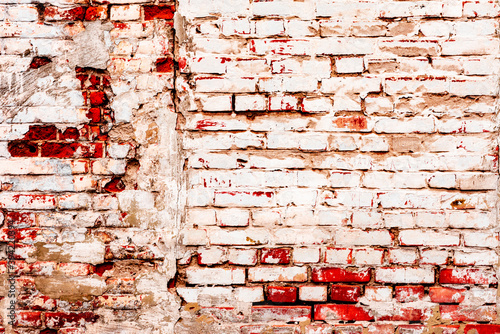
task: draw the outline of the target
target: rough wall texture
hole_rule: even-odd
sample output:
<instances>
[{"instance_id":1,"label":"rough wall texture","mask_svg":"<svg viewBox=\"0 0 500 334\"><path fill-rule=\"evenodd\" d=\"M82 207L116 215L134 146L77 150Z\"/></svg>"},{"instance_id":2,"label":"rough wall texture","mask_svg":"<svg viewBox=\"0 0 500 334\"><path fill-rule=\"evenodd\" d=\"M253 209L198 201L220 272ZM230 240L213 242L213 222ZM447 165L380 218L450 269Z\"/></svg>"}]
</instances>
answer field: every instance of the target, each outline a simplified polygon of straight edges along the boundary
<instances>
[{"instance_id":1,"label":"rough wall texture","mask_svg":"<svg viewBox=\"0 0 500 334\"><path fill-rule=\"evenodd\" d=\"M140 0L87 1L83 0L40 1L1 0L0 11L0 227L0 317L5 333L66 334L94 333L353 334L487 334L500 333L497 287L498 263L497 190L498 174L497 117L500 4L490 1L181 0L177 3Z\"/></svg>"}]
</instances>

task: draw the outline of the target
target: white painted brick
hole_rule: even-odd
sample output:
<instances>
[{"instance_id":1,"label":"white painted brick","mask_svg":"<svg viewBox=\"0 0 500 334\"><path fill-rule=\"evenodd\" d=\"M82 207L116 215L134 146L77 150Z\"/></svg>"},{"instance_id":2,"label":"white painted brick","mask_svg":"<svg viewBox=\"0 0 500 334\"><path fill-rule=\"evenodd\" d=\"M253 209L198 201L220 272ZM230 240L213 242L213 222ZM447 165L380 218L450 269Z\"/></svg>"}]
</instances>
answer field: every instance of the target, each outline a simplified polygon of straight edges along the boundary
<instances>
[{"instance_id":1,"label":"white painted brick","mask_svg":"<svg viewBox=\"0 0 500 334\"><path fill-rule=\"evenodd\" d=\"M391 118L385 118L377 120L374 128L375 132L380 133L430 133L434 132L435 126L433 118L425 117L414 117L410 120L402 120Z\"/></svg>"},{"instance_id":2,"label":"white painted brick","mask_svg":"<svg viewBox=\"0 0 500 334\"><path fill-rule=\"evenodd\" d=\"M449 37L453 30L453 26L450 22L440 21L429 21L420 23L419 27L420 31L424 36L429 37Z\"/></svg>"},{"instance_id":3,"label":"white painted brick","mask_svg":"<svg viewBox=\"0 0 500 334\"><path fill-rule=\"evenodd\" d=\"M464 75L491 75L495 73L495 69L500 65L497 59L489 58L468 58L463 61Z\"/></svg>"},{"instance_id":4,"label":"white painted brick","mask_svg":"<svg viewBox=\"0 0 500 334\"><path fill-rule=\"evenodd\" d=\"M189 68L191 73L205 73L222 74L226 73L227 66L228 62L228 58L223 57L207 56L209 55L201 57L196 57L189 61Z\"/></svg>"},{"instance_id":5,"label":"white painted brick","mask_svg":"<svg viewBox=\"0 0 500 334\"><path fill-rule=\"evenodd\" d=\"M312 263L318 263L320 259L320 249L318 248L295 248L293 251L293 262L297 264Z\"/></svg>"},{"instance_id":6,"label":"white painted brick","mask_svg":"<svg viewBox=\"0 0 500 334\"><path fill-rule=\"evenodd\" d=\"M459 235L456 234L417 230L404 230L399 232L399 240L401 245L413 245L418 246L422 245L427 246L455 246L459 245L460 241Z\"/></svg>"},{"instance_id":7,"label":"white painted brick","mask_svg":"<svg viewBox=\"0 0 500 334\"><path fill-rule=\"evenodd\" d=\"M430 283L434 283L435 279L434 274L434 270L431 268L414 268L401 267L397 268L377 268L375 271L375 281L383 283L400 283L409 284Z\"/></svg>"},{"instance_id":8,"label":"white painted brick","mask_svg":"<svg viewBox=\"0 0 500 334\"><path fill-rule=\"evenodd\" d=\"M290 20L285 21L285 26L286 34L293 38L303 37L310 36L315 36L319 29L319 23L316 21L312 21Z\"/></svg>"},{"instance_id":9,"label":"white painted brick","mask_svg":"<svg viewBox=\"0 0 500 334\"><path fill-rule=\"evenodd\" d=\"M256 282L272 282L276 281L295 282L303 282L307 280L307 267L260 267L258 268L248 268L248 275L249 281Z\"/></svg>"},{"instance_id":10,"label":"white painted brick","mask_svg":"<svg viewBox=\"0 0 500 334\"><path fill-rule=\"evenodd\" d=\"M223 19L221 25L222 25L222 29L221 30L223 35L229 36L234 35L248 35L251 33L251 29L250 22L246 19Z\"/></svg>"},{"instance_id":11,"label":"white painted brick","mask_svg":"<svg viewBox=\"0 0 500 334\"><path fill-rule=\"evenodd\" d=\"M237 301L248 303L255 303L264 301L264 297L263 288L261 287L239 287L234 289L235 297Z\"/></svg>"},{"instance_id":12,"label":"white painted brick","mask_svg":"<svg viewBox=\"0 0 500 334\"><path fill-rule=\"evenodd\" d=\"M442 48L441 52L443 56L472 55L477 55L479 56L491 54L497 54L499 46L499 42L495 39L481 38L458 38L451 40L442 42Z\"/></svg>"},{"instance_id":13,"label":"white painted brick","mask_svg":"<svg viewBox=\"0 0 500 334\"><path fill-rule=\"evenodd\" d=\"M275 242L276 244L285 245L294 245L298 246L303 245L318 245L322 244L331 240L331 235L330 233L319 228L310 228L310 227L306 230L295 228L280 228L274 232Z\"/></svg>"},{"instance_id":14,"label":"white painted brick","mask_svg":"<svg viewBox=\"0 0 500 334\"><path fill-rule=\"evenodd\" d=\"M302 102L301 108L303 112L311 113L322 112L329 112L333 111L333 103L331 99L329 98L323 97L325 98L304 98Z\"/></svg>"},{"instance_id":15,"label":"white painted brick","mask_svg":"<svg viewBox=\"0 0 500 334\"><path fill-rule=\"evenodd\" d=\"M7 6L7 13L6 18L11 21L38 21L38 12L36 7L31 5L18 5L12 6Z\"/></svg>"},{"instance_id":16,"label":"white painted brick","mask_svg":"<svg viewBox=\"0 0 500 334\"><path fill-rule=\"evenodd\" d=\"M403 212L387 212L383 214L383 218L385 222L385 226L388 228L396 227L403 228L411 228L415 226L415 220L412 214L411 213Z\"/></svg>"},{"instance_id":17,"label":"white painted brick","mask_svg":"<svg viewBox=\"0 0 500 334\"><path fill-rule=\"evenodd\" d=\"M226 251L224 248L218 247L211 247L209 248L199 248L197 252L198 252L198 263L204 265L208 265L221 264L227 261L226 256Z\"/></svg>"},{"instance_id":18,"label":"white painted brick","mask_svg":"<svg viewBox=\"0 0 500 334\"><path fill-rule=\"evenodd\" d=\"M351 57L347 58L336 58L335 61L336 72L339 73L362 73L364 70L364 62L363 58L355 57Z\"/></svg>"},{"instance_id":19,"label":"white painted brick","mask_svg":"<svg viewBox=\"0 0 500 334\"><path fill-rule=\"evenodd\" d=\"M267 109L267 99L262 95L237 95L235 98L235 111L245 111L249 110L254 111L263 111Z\"/></svg>"},{"instance_id":20,"label":"white painted brick","mask_svg":"<svg viewBox=\"0 0 500 334\"><path fill-rule=\"evenodd\" d=\"M485 265L495 265L498 261L498 255L493 251L483 250L485 251L477 250L468 250L464 251L455 251L453 259L455 265L464 265L468 266Z\"/></svg>"},{"instance_id":21,"label":"white painted brick","mask_svg":"<svg viewBox=\"0 0 500 334\"><path fill-rule=\"evenodd\" d=\"M443 228L448 226L446 219L445 213L443 212L415 212L415 221L417 226L420 227L426 228L438 227Z\"/></svg>"},{"instance_id":22,"label":"white painted brick","mask_svg":"<svg viewBox=\"0 0 500 334\"><path fill-rule=\"evenodd\" d=\"M464 2L463 7L463 15L467 17L497 17L500 13L500 8L496 2L490 1L470 1Z\"/></svg>"},{"instance_id":23,"label":"white painted brick","mask_svg":"<svg viewBox=\"0 0 500 334\"><path fill-rule=\"evenodd\" d=\"M383 249L358 249L353 251L352 259L354 264L359 265L380 265L383 263L384 251Z\"/></svg>"},{"instance_id":24,"label":"white painted brick","mask_svg":"<svg viewBox=\"0 0 500 334\"><path fill-rule=\"evenodd\" d=\"M201 269L195 268L187 268L186 271L187 279L188 283L193 284L203 285L216 284L222 285L243 284L245 283L245 270L237 268L228 269L222 268L205 268Z\"/></svg>"},{"instance_id":25,"label":"white painted brick","mask_svg":"<svg viewBox=\"0 0 500 334\"><path fill-rule=\"evenodd\" d=\"M409 265L416 264L419 258L416 250L412 249L390 249L388 252L388 257L389 263L400 264L404 264Z\"/></svg>"},{"instance_id":26,"label":"white painted brick","mask_svg":"<svg viewBox=\"0 0 500 334\"><path fill-rule=\"evenodd\" d=\"M487 212L476 212L473 211L469 212L451 212L448 217L448 221L450 226L454 228L465 228L484 229L493 226L495 221L495 217L493 213Z\"/></svg>"},{"instance_id":27,"label":"white painted brick","mask_svg":"<svg viewBox=\"0 0 500 334\"><path fill-rule=\"evenodd\" d=\"M464 240L464 245L468 247L483 247L494 248L498 247L499 243L499 238L498 233L482 232L468 231L463 232Z\"/></svg>"},{"instance_id":28,"label":"white painted brick","mask_svg":"<svg viewBox=\"0 0 500 334\"><path fill-rule=\"evenodd\" d=\"M181 232L181 240L182 244L187 246L206 245L208 241L207 236L207 234L206 230L191 229L187 229Z\"/></svg>"},{"instance_id":29,"label":"white painted brick","mask_svg":"<svg viewBox=\"0 0 500 334\"><path fill-rule=\"evenodd\" d=\"M250 228L243 230L233 230L233 231L221 229L208 229L208 237L211 244L218 245L254 245L265 244L268 242L269 234L266 230L254 228Z\"/></svg>"},{"instance_id":30,"label":"white painted brick","mask_svg":"<svg viewBox=\"0 0 500 334\"><path fill-rule=\"evenodd\" d=\"M215 194L215 198L214 202L216 206L224 206L259 207L266 207L274 205L274 193L267 191L216 191Z\"/></svg>"},{"instance_id":31,"label":"white painted brick","mask_svg":"<svg viewBox=\"0 0 500 334\"><path fill-rule=\"evenodd\" d=\"M331 171L329 179L330 183L329 185L334 188L345 188L358 187L360 184L361 174L357 172L347 172Z\"/></svg>"},{"instance_id":32,"label":"white painted brick","mask_svg":"<svg viewBox=\"0 0 500 334\"><path fill-rule=\"evenodd\" d=\"M259 37L266 37L276 35L284 35L285 31L284 22L283 20L260 20L254 22L255 28L255 34Z\"/></svg>"},{"instance_id":33,"label":"white painted brick","mask_svg":"<svg viewBox=\"0 0 500 334\"><path fill-rule=\"evenodd\" d=\"M125 5L123 6L111 6L110 16L111 20L128 21L132 20L136 20L140 18L141 11L141 7L138 5Z\"/></svg>"},{"instance_id":34,"label":"white painted brick","mask_svg":"<svg viewBox=\"0 0 500 334\"><path fill-rule=\"evenodd\" d=\"M224 227L225 226L249 226L250 216L249 211L245 210L235 209L227 209L225 210L217 210L216 213L217 221L217 225Z\"/></svg>"},{"instance_id":35,"label":"white painted brick","mask_svg":"<svg viewBox=\"0 0 500 334\"><path fill-rule=\"evenodd\" d=\"M383 246L389 246L393 243L391 234L386 230L372 230L368 231L356 230L347 230L343 229L345 230L340 230L336 233L335 237L337 245L354 246L372 245Z\"/></svg>"},{"instance_id":36,"label":"white painted brick","mask_svg":"<svg viewBox=\"0 0 500 334\"><path fill-rule=\"evenodd\" d=\"M420 263L423 264L439 265L443 265L447 264L448 257L450 252L446 250L424 249L421 252Z\"/></svg>"},{"instance_id":37,"label":"white painted brick","mask_svg":"<svg viewBox=\"0 0 500 334\"><path fill-rule=\"evenodd\" d=\"M451 80L450 85L450 93L457 96L467 96L490 95L492 96L497 94L498 88L494 84L494 79L490 78L485 79L469 80L466 79L462 80Z\"/></svg>"},{"instance_id":38,"label":"white painted brick","mask_svg":"<svg viewBox=\"0 0 500 334\"><path fill-rule=\"evenodd\" d=\"M392 300L392 296L393 292L391 287L379 286L366 286L365 289L365 293L362 299L371 302L388 302Z\"/></svg>"},{"instance_id":39,"label":"white painted brick","mask_svg":"<svg viewBox=\"0 0 500 334\"><path fill-rule=\"evenodd\" d=\"M388 18L409 17L413 16L432 17L438 17L442 15L443 11L443 5L441 2L415 1L407 1L403 2L391 2L385 3L381 6L380 17L383 18Z\"/></svg>"},{"instance_id":40,"label":"white painted brick","mask_svg":"<svg viewBox=\"0 0 500 334\"><path fill-rule=\"evenodd\" d=\"M327 248L325 255L325 263L342 264L351 264L352 262L352 249L342 248Z\"/></svg>"},{"instance_id":41,"label":"white painted brick","mask_svg":"<svg viewBox=\"0 0 500 334\"><path fill-rule=\"evenodd\" d=\"M255 265L257 262L257 250L255 249L246 249L230 248L227 254L227 258L230 264L245 265Z\"/></svg>"},{"instance_id":42,"label":"white painted brick","mask_svg":"<svg viewBox=\"0 0 500 334\"><path fill-rule=\"evenodd\" d=\"M457 22L454 25L456 37L464 37L485 36L490 36L495 35L496 31L498 28L498 23L493 20L477 20L479 21Z\"/></svg>"},{"instance_id":43,"label":"white painted brick","mask_svg":"<svg viewBox=\"0 0 500 334\"><path fill-rule=\"evenodd\" d=\"M352 216L352 226L356 228L380 228L384 227L384 222L382 218L382 214L379 212L373 212L355 211Z\"/></svg>"},{"instance_id":44,"label":"white painted brick","mask_svg":"<svg viewBox=\"0 0 500 334\"><path fill-rule=\"evenodd\" d=\"M327 299L327 287L325 286L300 286L299 289L299 299L303 301L319 301L319 302L328 300Z\"/></svg>"}]
</instances>

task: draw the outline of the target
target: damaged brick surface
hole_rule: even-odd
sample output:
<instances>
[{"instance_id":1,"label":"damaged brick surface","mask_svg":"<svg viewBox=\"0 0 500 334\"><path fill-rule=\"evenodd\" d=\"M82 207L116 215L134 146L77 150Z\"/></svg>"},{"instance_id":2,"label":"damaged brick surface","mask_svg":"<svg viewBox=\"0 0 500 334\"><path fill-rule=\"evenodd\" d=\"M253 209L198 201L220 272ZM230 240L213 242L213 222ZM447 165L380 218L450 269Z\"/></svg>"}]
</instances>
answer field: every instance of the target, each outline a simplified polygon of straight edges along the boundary
<instances>
[{"instance_id":1,"label":"damaged brick surface","mask_svg":"<svg viewBox=\"0 0 500 334\"><path fill-rule=\"evenodd\" d=\"M2 111L0 115L0 332L47 334L111 333L366 334L481 334L500 333L498 310L498 164L497 121L500 5L495 1L182 0L175 2L113 0L92 2L81 0L34 3L4 0L0 6L0 86ZM9 324L7 294L11 277L15 277L16 313L14 324Z\"/></svg>"}]
</instances>

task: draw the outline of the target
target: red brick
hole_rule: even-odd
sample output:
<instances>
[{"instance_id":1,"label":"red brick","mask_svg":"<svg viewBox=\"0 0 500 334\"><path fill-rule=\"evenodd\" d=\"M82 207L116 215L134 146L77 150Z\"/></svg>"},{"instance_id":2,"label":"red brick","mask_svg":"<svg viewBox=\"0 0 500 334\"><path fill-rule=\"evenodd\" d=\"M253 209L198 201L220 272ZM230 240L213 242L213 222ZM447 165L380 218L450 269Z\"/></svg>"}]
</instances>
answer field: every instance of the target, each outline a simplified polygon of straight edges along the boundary
<instances>
[{"instance_id":1,"label":"red brick","mask_svg":"<svg viewBox=\"0 0 500 334\"><path fill-rule=\"evenodd\" d=\"M441 319L445 320L460 321L467 321L490 322L495 320L497 315L496 311L495 306L491 305L485 306L480 306L472 305L468 306L456 305L441 305L439 306L441 317Z\"/></svg>"},{"instance_id":2,"label":"red brick","mask_svg":"<svg viewBox=\"0 0 500 334\"><path fill-rule=\"evenodd\" d=\"M332 285L331 288L331 300L335 301L354 302L358 302L361 295L361 287L357 286L343 285Z\"/></svg>"},{"instance_id":3,"label":"red brick","mask_svg":"<svg viewBox=\"0 0 500 334\"><path fill-rule=\"evenodd\" d=\"M24 327L40 327L42 324L41 316L42 312L24 311L16 311L16 315L15 326Z\"/></svg>"},{"instance_id":4,"label":"red brick","mask_svg":"<svg viewBox=\"0 0 500 334\"><path fill-rule=\"evenodd\" d=\"M500 325L488 324L467 324L464 329L464 333L467 334L496 334L500 333Z\"/></svg>"},{"instance_id":5,"label":"red brick","mask_svg":"<svg viewBox=\"0 0 500 334\"><path fill-rule=\"evenodd\" d=\"M46 57L33 57L29 67L32 69L37 69L51 62L50 58Z\"/></svg>"},{"instance_id":6,"label":"red brick","mask_svg":"<svg viewBox=\"0 0 500 334\"><path fill-rule=\"evenodd\" d=\"M144 11L144 19L146 20L161 19L165 19L169 20L173 18L175 11L175 6L167 5L147 5L143 7Z\"/></svg>"},{"instance_id":7,"label":"red brick","mask_svg":"<svg viewBox=\"0 0 500 334\"><path fill-rule=\"evenodd\" d=\"M252 320L258 322L276 321L289 322L297 322L306 321L311 319L311 307L307 306L252 306Z\"/></svg>"},{"instance_id":8,"label":"red brick","mask_svg":"<svg viewBox=\"0 0 500 334\"><path fill-rule=\"evenodd\" d=\"M121 191L125 190L125 185L121 179L120 177L116 177L114 178L105 184L104 189L105 191L113 193L121 192Z\"/></svg>"},{"instance_id":9,"label":"red brick","mask_svg":"<svg viewBox=\"0 0 500 334\"><path fill-rule=\"evenodd\" d=\"M312 280L315 282L369 282L371 278L371 270L369 269L361 270L357 271L353 271L340 268L314 268L312 271Z\"/></svg>"},{"instance_id":10,"label":"red brick","mask_svg":"<svg viewBox=\"0 0 500 334\"><path fill-rule=\"evenodd\" d=\"M96 92L90 92L90 96L89 97L91 106L101 106L107 104L108 100L106 95L104 92L98 91Z\"/></svg>"},{"instance_id":11,"label":"red brick","mask_svg":"<svg viewBox=\"0 0 500 334\"><path fill-rule=\"evenodd\" d=\"M53 21L76 21L83 20L85 15L85 7L77 7L69 9L65 9L51 6L45 8L44 15L46 20Z\"/></svg>"},{"instance_id":12,"label":"red brick","mask_svg":"<svg viewBox=\"0 0 500 334\"><path fill-rule=\"evenodd\" d=\"M60 140L73 141L80 139L80 132L77 128L71 127L69 127L65 129L63 133L60 134ZM88 113L86 116L88 117Z\"/></svg>"},{"instance_id":13,"label":"red brick","mask_svg":"<svg viewBox=\"0 0 500 334\"><path fill-rule=\"evenodd\" d=\"M45 312L46 326L50 328L75 327L83 326L86 324L94 322L100 317L91 312L74 313L66 312Z\"/></svg>"},{"instance_id":14,"label":"red brick","mask_svg":"<svg viewBox=\"0 0 500 334\"><path fill-rule=\"evenodd\" d=\"M355 321L370 321L374 319L369 312L361 307L349 304L323 304L319 305L314 305L314 320L332 320Z\"/></svg>"},{"instance_id":15,"label":"red brick","mask_svg":"<svg viewBox=\"0 0 500 334\"><path fill-rule=\"evenodd\" d=\"M174 68L174 63L173 58L169 57L164 57L166 58L158 58L155 63L157 72L173 72Z\"/></svg>"},{"instance_id":16,"label":"red brick","mask_svg":"<svg viewBox=\"0 0 500 334\"><path fill-rule=\"evenodd\" d=\"M297 288L295 287L285 287L273 286L269 286L267 290L267 299L272 302L281 303L295 303L297 299Z\"/></svg>"},{"instance_id":17,"label":"red brick","mask_svg":"<svg viewBox=\"0 0 500 334\"><path fill-rule=\"evenodd\" d=\"M461 303L465 298L464 293L468 290L464 289L457 289L442 287L429 287L429 295L432 302L437 303Z\"/></svg>"},{"instance_id":18,"label":"red brick","mask_svg":"<svg viewBox=\"0 0 500 334\"><path fill-rule=\"evenodd\" d=\"M101 20L105 20L107 17L107 6L97 6L95 7L88 7L85 14L85 20L88 21Z\"/></svg>"},{"instance_id":19,"label":"red brick","mask_svg":"<svg viewBox=\"0 0 500 334\"><path fill-rule=\"evenodd\" d=\"M24 135L24 139L27 140L55 140L57 136L58 131L56 127L52 125L47 126L35 125L31 125L28 132Z\"/></svg>"},{"instance_id":20,"label":"red brick","mask_svg":"<svg viewBox=\"0 0 500 334\"><path fill-rule=\"evenodd\" d=\"M265 248L261 250L260 262L264 264L289 264L290 262L290 249L280 248Z\"/></svg>"},{"instance_id":21,"label":"red brick","mask_svg":"<svg viewBox=\"0 0 500 334\"><path fill-rule=\"evenodd\" d=\"M9 152L12 157L34 157L38 156L38 144L33 142L16 140L17 141L12 141L8 143L7 147Z\"/></svg>"},{"instance_id":22,"label":"red brick","mask_svg":"<svg viewBox=\"0 0 500 334\"><path fill-rule=\"evenodd\" d=\"M399 302L403 303L416 301L421 300L423 299L425 294L425 290L424 286L396 286L395 289L395 298L397 302Z\"/></svg>"},{"instance_id":23,"label":"red brick","mask_svg":"<svg viewBox=\"0 0 500 334\"><path fill-rule=\"evenodd\" d=\"M94 158L99 158L103 156L103 147L102 143L43 143L41 147L41 156L44 157L71 158L71 157Z\"/></svg>"},{"instance_id":24,"label":"red brick","mask_svg":"<svg viewBox=\"0 0 500 334\"><path fill-rule=\"evenodd\" d=\"M439 283L444 284L493 284L497 283L496 275L492 272L485 272L485 270L479 269L457 268L453 269L442 269L439 276Z\"/></svg>"}]
</instances>

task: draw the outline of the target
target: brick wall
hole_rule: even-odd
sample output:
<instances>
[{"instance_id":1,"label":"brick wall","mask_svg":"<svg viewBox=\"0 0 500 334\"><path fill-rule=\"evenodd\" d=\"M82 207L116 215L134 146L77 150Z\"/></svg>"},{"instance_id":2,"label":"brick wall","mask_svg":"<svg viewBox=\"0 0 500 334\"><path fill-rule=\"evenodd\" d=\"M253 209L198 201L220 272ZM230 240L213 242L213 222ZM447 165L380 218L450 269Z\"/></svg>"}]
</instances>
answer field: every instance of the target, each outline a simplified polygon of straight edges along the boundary
<instances>
[{"instance_id":1,"label":"brick wall","mask_svg":"<svg viewBox=\"0 0 500 334\"><path fill-rule=\"evenodd\" d=\"M497 185L498 179L497 112L500 3L489 1L182 0L177 3L136 0L42 2L35 4L4 0L0 6L0 83L2 106L0 117L0 229L1 319L7 333L114 333L335 334L500 333L497 305L498 269ZM14 299L17 307L14 327L9 324L8 305ZM7 297L14 276L16 299Z\"/></svg>"}]
</instances>

